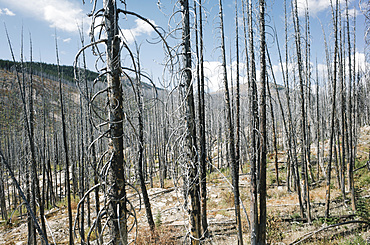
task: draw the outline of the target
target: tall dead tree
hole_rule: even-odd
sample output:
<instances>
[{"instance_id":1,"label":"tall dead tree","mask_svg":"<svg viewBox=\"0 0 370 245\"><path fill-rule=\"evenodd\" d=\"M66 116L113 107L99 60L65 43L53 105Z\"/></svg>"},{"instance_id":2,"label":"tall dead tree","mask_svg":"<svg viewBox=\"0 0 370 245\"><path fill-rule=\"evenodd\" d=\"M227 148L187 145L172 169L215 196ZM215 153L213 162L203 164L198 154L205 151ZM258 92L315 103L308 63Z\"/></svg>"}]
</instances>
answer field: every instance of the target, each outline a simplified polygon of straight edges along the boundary
<instances>
[{"instance_id":1,"label":"tall dead tree","mask_svg":"<svg viewBox=\"0 0 370 245\"><path fill-rule=\"evenodd\" d=\"M300 91L300 97L301 107L300 105L301 113L301 134L302 132L301 140L302 138L301 145L301 151L302 173L302 179L304 183L303 185L304 189L304 197L305 203L307 210L307 217L309 222L311 222L311 215L309 193L308 175L307 156L307 147L308 141L307 143L306 127L307 121L305 109L304 83L303 70L303 64L301 54L301 40L299 20L298 15L298 11L297 0L295 0L294 4L293 23L294 23L296 50L298 66L299 83Z\"/></svg>"},{"instance_id":2,"label":"tall dead tree","mask_svg":"<svg viewBox=\"0 0 370 245\"><path fill-rule=\"evenodd\" d=\"M354 164L353 143L353 134L352 125L353 121L352 116L352 84L354 80L353 78L352 57L351 41L350 28L349 16L348 5L348 0L346 0L346 22L348 49L348 66L349 68L348 73L348 77L349 81L348 82L349 86L348 91L348 114L347 118L348 122L348 132L349 136L348 141L349 154L347 164L348 185L351 193L351 206L353 211L356 211L355 194L354 184L353 177ZM367 10L370 11L370 9Z\"/></svg>"},{"instance_id":3,"label":"tall dead tree","mask_svg":"<svg viewBox=\"0 0 370 245\"><path fill-rule=\"evenodd\" d=\"M302 198L299 170L298 166L297 147L296 139L295 134L295 128L293 124L292 108L291 103L289 75L289 70L288 47L288 23L287 4L286 0L284 0L285 24L285 68L284 85L286 89L285 92L288 114L288 124L289 126L288 143L291 155L289 161L288 168L289 170L291 166L291 170L288 174L288 179L290 178L289 175L290 173L293 177L295 185L295 189L297 192L299 202L300 212L301 217L304 217L305 213Z\"/></svg>"},{"instance_id":4,"label":"tall dead tree","mask_svg":"<svg viewBox=\"0 0 370 245\"><path fill-rule=\"evenodd\" d=\"M30 78L29 101L29 116L30 122L29 120L30 126L29 125L30 133L30 143L31 153L33 150L32 156L32 163L31 167L32 189L33 187L32 194L33 198L32 199L32 205L34 205L34 210L36 214L36 196L39 202L41 221L41 227L47 239L46 226L44 216L44 204L42 198L41 198L39 182L37 170L36 155L36 148L34 136L34 122L35 124L34 116L33 99L34 101L33 94L33 77L32 66L33 62L32 45L32 39L30 34Z\"/></svg>"},{"instance_id":5,"label":"tall dead tree","mask_svg":"<svg viewBox=\"0 0 370 245\"><path fill-rule=\"evenodd\" d=\"M332 87L332 103L330 123L330 127L329 150L329 160L327 168L327 172L326 177L327 177L326 184L326 193L325 212L325 216L328 218L330 215L330 199L331 167L333 158L332 153L333 155L333 146L335 126L335 118L336 96L336 82L337 78L338 46L338 20L339 4L337 0L334 8L333 4L331 0L332 16L334 35L335 39L334 54L333 73L331 77ZM327 65L330 66L330 64Z\"/></svg>"},{"instance_id":6,"label":"tall dead tree","mask_svg":"<svg viewBox=\"0 0 370 245\"><path fill-rule=\"evenodd\" d=\"M154 231L155 227L148 194L147 192L143 170L144 160L144 144L145 146L144 137L144 121L143 117L144 109L143 99L141 75L140 65L139 52L139 48L137 51L137 67L138 71L136 77L136 93L137 93L136 97L138 109L138 153L137 172L144 203L147 218L149 226L151 231Z\"/></svg>"},{"instance_id":7,"label":"tall dead tree","mask_svg":"<svg viewBox=\"0 0 370 245\"><path fill-rule=\"evenodd\" d=\"M272 100L273 100L271 94L270 88L270 84L271 83L267 82L267 88L269 100L270 110L271 120L272 125L273 141L273 146L275 154L274 160L275 172L277 186L280 186L279 176L278 163L278 153L277 144L276 127L274 110ZM270 62L271 62L269 55L268 53L268 55L269 65L271 66ZM274 75L273 76L275 83L276 81ZM271 72L273 75L273 71L271 68ZM277 93L278 95L278 90Z\"/></svg>"},{"instance_id":8,"label":"tall dead tree","mask_svg":"<svg viewBox=\"0 0 370 245\"><path fill-rule=\"evenodd\" d=\"M219 0L219 8L221 43L222 69L222 79L224 87L224 92L226 115L226 124L227 130L226 134L229 153L229 159L231 164L232 174L232 181L234 197L234 201L236 221L238 229L238 243L243 244L242 230L240 210L240 205L239 182L239 165L236 158L235 149L234 129L232 119L232 111L230 101L229 89L227 77L226 60L224 29L223 19L223 15L222 0Z\"/></svg>"},{"instance_id":9,"label":"tall dead tree","mask_svg":"<svg viewBox=\"0 0 370 245\"><path fill-rule=\"evenodd\" d=\"M259 229L258 208L258 200L257 181L258 171L257 165L259 151L259 147L257 143L258 139L257 138L258 136L257 132L259 123L258 108L258 100L256 80L256 71L255 62L254 43L252 9L253 5L251 0L245 5L247 6L248 26L249 52L249 68L248 81L250 104L250 125L251 135L250 158L251 186L251 214L250 212L251 219L251 244L256 245L258 240Z\"/></svg>"},{"instance_id":10,"label":"tall dead tree","mask_svg":"<svg viewBox=\"0 0 370 245\"><path fill-rule=\"evenodd\" d=\"M199 181L197 152L196 135L195 110L192 79L191 62L190 26L189 13L189 5L188 0L180 0L182 19L182 33L183 63L183 67L181 73L184 88L185 88L185 98L186 107L185 111L186 121L186 135L187 151L189 162L189 171L188 175L189 190L191 202L190 219L190 223L191 229L190 233L191 237L191 245L199 244L199 240L201 236L200 204Z\"/></svg>"},{"instance_id":11,"label":"tall dead tree","mask_svg":"<svg viewBox=\"0 0 370 245\"><path fill-rule=\"evenodd\" d=\"M267 192L266 187L266 178L267 156L267 131L266 98L266 84L267 80L266 57L265 25L265 0L259 0L259 19L260 41L260 64L261 68L260 79L261 86L260 97L260 123L259 128L261 136L260 147L260 156L259 173L260 171L259 180L259 227L257 239L257 244L266 244L266 196Z\"/></svg>"},{"instance_id":12,"label":"tall dead tree","mask_svg":"<svg viewBox=\"0 0 370 245\"><path fill-rule=\"evenodd\" d=\"M205 100L204 79L205 79L204 72L204 56L203 39L202 0L200 0L198 6L200 11L196 12L196 1L194 1L195 21L196 46L197 60L197 73L198 95L199 137L200 153L199 157L200 171L200 181L201 203L201 221L204 237L208 237L209 233L208 231L207 212L207 190L206 186L207 174L207 164L206 159L207 157L206 140ZM199 18L199 24L197 23Z\"/></svg>"},{"instance_id":13,"label":"tall dead tree","mask_svg":"<svg viewBox=\"0 0 370 245\"><path fill-rule=\"evenodd\" d=\"M123 118L122 89L120 81L121 71L120 44L121 40L119 36L117 0L104 0L103 4L104 12L104 24L107 37L106 46L107 69L108 107L109 129L109 145L108 147L110 159L110 166L108 169L107 179L109 203L107 212L108 214L109 238L113 244L127 244L127 218L125 180L125 176L124 169L125 165L123 153Z\"/></svg>"},{"instance_id":14,"label":"tall dead tree","mask_svg":"<svg viewBox=\"0 0 370 245\"><path fill-rule=\"evenodd\" d=\"M65 118L62 87L62 80L60 71L59 60L59 55L57 41L57 35L55 35L56 54L59 85L60 108L61 110L62 129L63 143L64 150L65 164L65 183L66 189L67 205L68 213L69 235L69 243L70 245L74 244L73 240L73 236L72 213L71 205L70 184L69 159L69 153L68 155L69 150L67 140L67 136Z\"/></svg>"},{"instance_id":15,"label":"tall dead tree","mask_svg":"<svg viewBox=\"0 0 370 245\"><path fill-rule=\"evenodd\" d=\"M235 41L236 63L236 88L235 97L236 95L235 102L235 150L236 164L238 165L238 169L241 165L240 156L240 102L240 77L239 56L239 34L238 13L238 7L237 0L235 0Z\"/></svg>"},{"instance_id":16,"label":"tall dead tree","mask_svg":"<svg viewBox=\"0 0 370 245\"><path fill-rule=\"evenodd\" d=\"M317 57L316 59L316 144L317 152L316 150L317 160L317 178L319 181L319 176L321 164L320 157L320 109L319 104L320 106L319 99L319 89L320 91L319 84L318 70L317 61Z\"/></svg>"},{"instance_id":17,"label":"tall dead tree","mask_svg":"<svg viewBox=\"0 0 370 245\"><path fill-rule=\"evenodd\" d=\"M5 187L3 178L0 178L0 202L1 216L3 220L6 220L8 217L6 201L5 191ZM1 165L0 168L0 176L5 176L4 173L3 169L3 165ZM10 203L9 204L10 206Z\"/></svg>"}]
</instances>

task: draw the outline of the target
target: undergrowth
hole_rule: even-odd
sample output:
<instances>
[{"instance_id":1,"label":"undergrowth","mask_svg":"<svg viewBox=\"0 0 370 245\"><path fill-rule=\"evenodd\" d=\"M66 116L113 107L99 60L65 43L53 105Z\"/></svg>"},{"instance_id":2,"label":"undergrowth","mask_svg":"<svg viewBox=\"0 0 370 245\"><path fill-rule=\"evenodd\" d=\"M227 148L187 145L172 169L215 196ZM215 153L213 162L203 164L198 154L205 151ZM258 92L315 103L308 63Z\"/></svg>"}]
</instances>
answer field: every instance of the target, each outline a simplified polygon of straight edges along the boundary
<instances>
[{"instance_id":1,"label":"undergrowth","mask_svg":"<svg viewBox=\"0 0 370 245\"><path fill-rule=\"evenodd\" d=\"M153 244L160 245L172 245L179 244L178 238L181 237L181 230L178 228L172 226L168 226L162 225L158 227L157 227L154 232L150 231L149 227L141 227L139 231L137 236L136 243L134 244L141 245L149 245Z\"/></svg>"},{"instance_id":2,"label":"undergrowth","mask_svg":"<svg viewBox=\"0 0 370 245\"><path fill-rule=\"evenodd\" d=\"M361 197L361 193L362 191L356 188L355 190L356 194L356 212L355 212L357 216L361 217L361 219L365 221L370 222L370 199Z\"/></svg>"},{"instance_id":3,"label":"undergrowth","mask_svg":"<svg viewBox=\"0 0 370 245\"><path fill-rule=\"evenodd\" d=\"M282 223L280 219L274 216L267 215L266 234L266 239L268 244L275 244L280 242L284 239L285 235L283 232L283 230Z\"/></svg>"}]
</instances>

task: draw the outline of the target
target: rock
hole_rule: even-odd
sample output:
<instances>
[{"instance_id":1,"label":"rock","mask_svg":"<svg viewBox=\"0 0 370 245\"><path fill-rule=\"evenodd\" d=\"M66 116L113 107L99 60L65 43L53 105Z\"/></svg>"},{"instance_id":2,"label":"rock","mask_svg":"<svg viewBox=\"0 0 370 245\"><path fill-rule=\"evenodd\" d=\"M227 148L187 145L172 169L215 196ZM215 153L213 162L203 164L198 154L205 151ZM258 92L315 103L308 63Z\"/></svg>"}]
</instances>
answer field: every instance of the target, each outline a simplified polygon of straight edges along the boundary
<instances>
[{"instance_id":1,"label":"rock","mask_svg":"<svg viewBox=\"0 0 370 245\"><path fill-rule=\"evenodd\" d=\"M218 198L218 194L211 194L210 197L211 199L215 199Z\"/></svg>"},{"instance_id":2,"label":"rock","mask_svg":"<svg viewBox=\"0 0 370 245\"><path fill-rule=\"evenodd\" d=\"M216 220L220 220L225 218L225 216L220 214L216 214L215 218Z\"/></svg>"}]
</instances>

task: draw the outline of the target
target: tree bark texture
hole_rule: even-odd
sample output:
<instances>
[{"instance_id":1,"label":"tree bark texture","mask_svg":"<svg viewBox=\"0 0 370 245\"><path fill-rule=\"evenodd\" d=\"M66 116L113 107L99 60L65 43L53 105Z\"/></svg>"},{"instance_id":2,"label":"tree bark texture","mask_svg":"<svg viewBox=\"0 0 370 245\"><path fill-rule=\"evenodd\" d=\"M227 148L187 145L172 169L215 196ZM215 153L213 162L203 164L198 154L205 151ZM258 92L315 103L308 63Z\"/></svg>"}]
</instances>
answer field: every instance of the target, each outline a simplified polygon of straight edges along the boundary
<instances>
[{"instance_id":1,"label":"tree bark texture","mask_svg":"<svg viewBox=\"0 0 370 245\"><path fill-rule=\"evenodd\" d=\"M109 238L112 243L126 245L127 243L127 218L126 199L125 180L124 169L125 165L123 153L123 109L122 90L120 80L121 71L120 62L120 40L119 36L117 4L115 0L104 0L104 21L107 37L106 47L107 57L107 69L108 105L109 128L110 134L108 146L110 160L110 164L107 175L107 180L109 204L107 212L108 214Z\"/></svg>"}]
</instances>

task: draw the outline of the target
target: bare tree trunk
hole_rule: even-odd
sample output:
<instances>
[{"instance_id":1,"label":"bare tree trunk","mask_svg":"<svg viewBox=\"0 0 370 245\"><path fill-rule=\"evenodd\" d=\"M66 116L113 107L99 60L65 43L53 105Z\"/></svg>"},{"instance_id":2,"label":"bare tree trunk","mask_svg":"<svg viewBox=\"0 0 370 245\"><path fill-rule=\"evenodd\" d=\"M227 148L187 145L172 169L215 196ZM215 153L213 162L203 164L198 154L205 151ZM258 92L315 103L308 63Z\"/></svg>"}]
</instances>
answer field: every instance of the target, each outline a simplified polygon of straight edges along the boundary
<instances>
[{"instance_id":1,"label":"bare tree trunk","mask_svg":"<svg viewBox=\"0 0 370 245\"><path fill-rule=\"evenodd\" d=\"M202 0L200 0L198 6L199 4L199 12L196 12L196 1L194 1L194 9L196 17L195 24L196 43L197 63L197 72L198 94L198 102L199 130L199 134L200 155L199 159L200 169L200 180L201 202L201 217L203 234L204 238L209 236L207 219L207 191L206 187L207 169L206 156L207 158L206 139L205 135L206 131L205 115L204 82L204 69L203 65L204 61L203 54L203 34L202 11ZM199 17L199 28L198 25L198 15ZM198 46L198 39L200 44L198 48ZM198 27L199 29L199 38L198 35Z\"/></svg>"},{"instance_id":2,"label":"bare tree trunk","mask_svg":"<svg viewBox=\"0 0 370 245\"><path fill-rule=\"evenodd\" d=\"M249 54L250 60L249 65L250 65L248 77L249 84L250 112L251 124L250 122L251 138L251 145L250 149L251 153L250 167L251 177L251 228L251 244L254 245L258 244L258 236L259 232L258 221L258 203L257 196L258 198L257 187L257 157L258 153L257 138L257 131L259 123L258 120L258 101L256 81L256 73L255 62L253 33L252 22L252 1L250 0L247 4L248 27L249 45Z\"/></svg>"},{"instance_id":3,"label":"bare tree trunk","mask_svg":"<svg viewBox=\"0 0 370 245\"><path fill-rule=\"evenodd\" d=\"M332 85L333 89L332 98L331 119L331 124L329 144L329 160L327 168L326 194L325 216L328 218L330 215L329 210L330 212L330 194L331 172L331 168L332 160L334 135L335 123L335 116L336 94L336 88L337 70L337 66L338 44L338 33L337 29L338 19L338 0L336 0L335 12L331 1L332 9L332 13L334 29L335 40L334 55L334 69L332 79Z\"/></svg>"},{"instance_id":4,"label":"bare tree trunk","mask_svg":"<svg viewBox=\"0 0 370 245\"><path fill-rule=\"evenodd\" d=\"M62 81L60 76L59 59L58 49L57 42L57 36L55 35L56 52L58 72L59 84L59 90L60 102L61 110L62 128L63 144L65 156L66 172L65 181L68 211L69 236L69 243L70 245L74 244L73 237L72 213L71 204L70 188L70 184L69 161L68 146L67 141L67 137L65 121L64 107L63 100L62 85Z\"/></svg>"},{"instance_id":5,"label":"bare tree trunk","mask_svg":"<svg viewBox=\"0 0 370 245\"><path fill-rule=\"evenodd\" d=\"M317 151L316 149L317 159L317 180L321 179L320 178L320 169L321 165L320 156L320 114L319 92L319 82L318 73L317 58L316 61L316 119L317 123L316 128L316 143Z\"/></svg>"},{"instance_id":6,"label":"bare tree trunk","mask_svg":"<svg viewBox=\"0 0 370 245\"><path fill-rule=\"evenodd\" d=\"M236 33L235 37L236 57L236 95L235 102L236 106L235 119L235 151L236 163L238 166L238 170L241 165L240 158L240 86L239 55L239 36L238 32L239 28L238 19L238 9L237 0L235 0L235 29Z\"/></svg>"},{"instance_id":7,"label":"bare tree trunk","mask_svg":"<svg viewBox=\"0 0 370 245\"><path fill-rule=\"evenodd\" d=\"M196 136L195 113L191 67L191 58L190 35L189 8L188 0L181 0L182 25L183 57L183 64L184 66L182 72L185 90L186 116L186 131L187 149L189 156L190 164L188 180L190 190L189 190L191 201L190 219L191 231L191 244L195 245L199 244L199 240L201 236L200 204L198 166Z\"/></svg>"},{"instance_id":8,"label":"bare tree trunk","mask_svg":"<svg viewBox=\"0 0 370 245\"><path fill-rule=\"evenodd\" d=\"M5 189L3 178L0 178L0 200L1 216L3 220L6 220L8 218L6 202ZM3 166L1 164L0 169L0 176L4 176ZM8 196L10 196L9 193ZM10 207L10 202L9 205Z\"/></svg>"},{"instance_id":9,"label":"bare tree trunk","mask_svg":"<svg viewBox=\"0 0 370 245\"><path fill-rule=\"evenodd\" d=\"M145 179L143 174L144 154L144 144L145 146L144 137L143 107L144 107L142 100L143 95L142 93L141 72L140 68L139 51L137 53L137 66L138 70L136 80L137 78L136 85L137 96L138 116L138 131L139 135L138 150L138 164L137 162L138 177L142 193L147 218L150 229L153 232L155 228L151 207L147 191L145 184Z\"/></svg>"},{"instance_id":10,"label":"bare tree trunk","mask_svg":"<svg viewBox=\"0 0 370 245\"><path fill-rule=\"evenodd\" d=\"M109 236L109 240L114 244L119 244L126 245L128 237L127 234L127 213L126 202L125 175L124 171L125 165L123 153L123 109L122 90L120 80L121 71L120 56L120 43L118 23L118 12L116 0L104 0L103 6L104 10L104 23L106 30L107 40L106 44L107 62L107 77L108 99L108 112L110 136L108 146L110 161L110 167L107 174L107 180L109 203L107 212L108 216Z\"/></svg>"},{"instance_id":11,"label":"bare tree trunk","mask_svg":"<svg viewBox=\"0 0 370 245\"><path fill-rule=\"evenodd\" d=\"M36 213L36 196L39 201L40 209L41 222L41 226L42 230L45 235L46 239L47 238L45 222L44 215L44 204L41 197L37 170L35 142L34 141L34 120L33 97L33 88L32 65L33 64L32 57L33 57L32 50L32 41L30 36L30 88L29 101L30 119L30 127L29 125L30 133L30 145L32 157L32 169L31 174L33 191L33 197L32 202L35 202L34 205L34 212Z\"/></svg>"},{"instance_id":12,"label":"bare tree trunk","mask_svg":"<svg viewBox=\"0 0 370 245\"><path fill-rule=\"evenodd\" d=\"M293 123L290 95L289 71L288 66L289 62L288 57L288 32L287 5L286 1L284 1L285 21L285 73L284 84L286 89L285 94L287 103L288 117L289 132L288 137L288 142L290 150L291 156L290 154L291 170L292 176L294 180L295 186L297 193L299 202L300 212L301 217L304 217L305 214L302 198L299 172L298 167L298 163L296 145L296 141ZM278 49L279 51L279 46Z\"/></svg>"},{"instance_id":13,"label":"bare tree trunk","mask_svg":"<svg viewBox=\"0 0 370 245\"><path fill-rule=\"evenodd\" d=\"M351 193L351 207L354 212L356 210L355 193L354 189L353 172L354 167L353 144L353 131L352 126L353 122L352 117L352 84L354 80L353 78L352 69L352 61L351 63L352 58L350 33L349 21L348 4L348 0L346 0L346 15L347 29L348 53L349 61L348 65L349 69L349 87L348 92L349 96L348 101L348 124L349 140L348 138L349 144L349 161L347 162L348 180L348 186Z\"/></svg>"},{"instance_id":14,"label":"bare tree trunk","mask_svg":"<svg viewBox=\"0 0 370 245\"><path fill-rule=\"evenodd\" d=\"M226 60L225 47L224 36L223 13L222 4L222 0L219 0L219 9L220 23L221 39L221 43L222 61L223 75L222 79L225 90L224 97L225 95L226 116L227 132L227 139L231 165L232 171L232 180L234 196L234 200L236 221L238 228L238 244L243 244L242 231L241 219L240 212L240 205L239 182L239 165L237 161L235 151L235 147L234 130L232 120L232 114L230 100L229 92L229 88L227 80Z\"/></svg>"},{"instance_id":15,"label":"bare tree trunk","mask_svg":"<svg viewBox=\"0 0 370 245\"><path fill-rule=\"evenodd\" d=\"M270 111L272 123L273 142L273 144L275 155L274 163L275 169L275 173L277 186L280 186L279 176L278 163L278 153L277 144L276 129L275 122L274 111L272 101L272 99L269 82L267 82L267 87L270 107ZM278 94L278 91L277 92Z\"/></svg>"},{"instance_id":16,"label":"bare tree trunk","mask_svg":"<svg viewBox=\"0 0 370 245\"><path fill-rule=\"evenodd\" d=\"M259 204L259 230L257 244L266 244L266 196L267 192L266 187L266 178L267 156L267 128L266 124L267 120L266 111L266 73L267 75L266 66L266 52L265 29L265 0L259 0L259 18L260 40L260 64L261 68L260 79L261 85L260 100L260 128L259 126L261 137L260 156L260 176L259 183L260 187Z\"/></svg>"},{"instance_id":17,"label":"bare tree trunk","mask_svg":"<svg viewBox=\"0 0 370 245\"><path fill-rule=\"evenodd\" d=\"M294 8L295 12L293 15L294 21L293 21L295 29L295 34L296 50L298 63L298 67L300 87L301 117L301 124L302 136L301 151L302 173L302 178L304 182L304 197L307 210L307 214L308 222L311 223L311 214L310 205L309 190L308 177L307 156L307 145L306 124L305 101L304 94L303 71L302 72L303 67L301 55L301 51L300 32L299 28L300 28L298 15L298 11L297 0L295 0L295 4Z\"/></svg>"},{"instance_id":18,"label":"bare tree trunk","mask_svg":"<svg viewBox=\"0 0 370 245\"><path fill-rule=\"evenodd\" d=\"M348 137L347 138L346 109L346 98L345 93L346 95L345 82L345 62L343 49L345 32L342 34L342 23L340 20L340 48L339 52L340 56L339 61L339 75L341 102L341 132L338 126L338 131L341 135L341 141L338 140L338 145L342 146L341 147L340 166L340 186L342 193L344 203L346 199L345 186L345 179L346 157L346 145Z\"/></svg>"}]
</instances>

